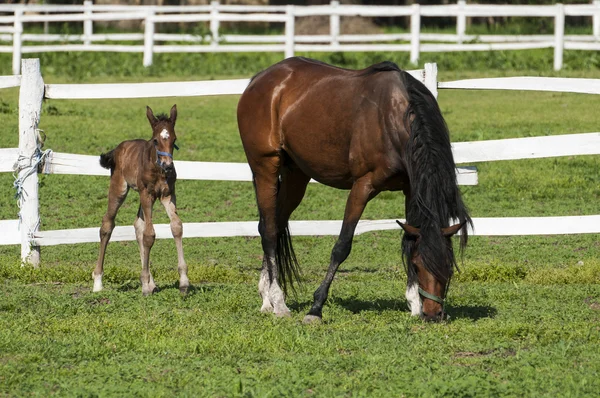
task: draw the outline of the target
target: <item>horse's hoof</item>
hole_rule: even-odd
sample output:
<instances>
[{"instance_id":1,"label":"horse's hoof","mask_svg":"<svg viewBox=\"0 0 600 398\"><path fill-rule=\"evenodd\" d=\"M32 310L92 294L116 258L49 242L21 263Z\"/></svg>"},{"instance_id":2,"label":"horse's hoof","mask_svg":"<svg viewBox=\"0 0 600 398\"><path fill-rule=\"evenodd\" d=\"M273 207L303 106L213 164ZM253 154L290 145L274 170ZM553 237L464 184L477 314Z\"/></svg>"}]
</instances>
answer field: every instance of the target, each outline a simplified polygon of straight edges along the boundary
<instances>
[{"instance_id":1,"label":"horse's hoof","mask_svg":"<svg viewBox=\"0 0 600 398\"><path fill-rule=\"evenodd\" d=\"M155 287L147 289L147 290L142 289L143 296L147 297L159 291L158 290L158 289L155 285Z\"/></svg>"},{"instance_id":2,"label":"horse's hoof","mask_svg":"<svg viewBox=\"0 0 600 398\"><path fill-rule=\"evenodd\" d=\"M287 318L291 317L291 313L289 309L286 310L278 312L274 312L275 316L279 318Z\"/></svg>"},{"instance_id":3,"label":"horse's hoof","mask_svg":"<svg viewBox=\"0 0 600 398\"><path fill-rule=\"evenodd\" d=\"M322 323L322 319L320 316L312 315L309 314L305 316L303 320L303 324L320 324Z\"/></svg>"},{"instance_id":4,"label":"horse's hoof","mask_svg":"<svg viewBox=\"0 0 600 398\"><path fill-rule=\"evenodd\" d=\"M189 290L189 286L180 286L179 288L180 292L182 295L186 295L187 294Z\"/></svg>"},{"instance_id":5,"label":"horse's hoof","mask_svg":"<svg viewBox=\"0 0 600 398\"><path fill-rule=\"evenodd\" d=\"M261 313L273 313L274 311L273 307L270 305L263 305L260 310Z\"/></svg>"}]
</instances>

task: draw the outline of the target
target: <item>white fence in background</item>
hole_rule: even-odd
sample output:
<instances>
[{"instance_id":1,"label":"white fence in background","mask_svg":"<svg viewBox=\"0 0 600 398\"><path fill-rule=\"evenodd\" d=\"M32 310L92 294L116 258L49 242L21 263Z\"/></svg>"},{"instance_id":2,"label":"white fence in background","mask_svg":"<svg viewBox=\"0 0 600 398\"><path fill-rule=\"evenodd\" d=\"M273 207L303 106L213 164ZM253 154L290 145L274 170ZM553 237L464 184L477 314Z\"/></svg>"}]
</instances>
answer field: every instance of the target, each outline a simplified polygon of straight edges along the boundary
<instances>
[{"instance_id":1,"label":"white fence in background","mask_svg":"<svg viewBox=\"0 0 600 398\"><path fill-rule=\"evenodd\" d=\"M540 48L554 48L554 70L562 69L564 50L600 50L600 0L592 0L592 4L518 5L499 5L467 4L465 0L458 0L457 4L439 5L383 6L342 5L336 0L325 6L268 6L222 5L215 1L205 6L151 6L95 5L89 0L80 5L0 5L0 41L12 41L12 45L0 45L0 52L13 53L13 73L18 75L22 54L47 52L76 51L142 52L144 66L151 66L154 53L217 52L283 52L287 58L298 52L337 51L395 51L410 52L411 63L417 64L421 52L520 50ZM548 17L554 19L554 35L466 35L466 21L468 17ZM349 35L340 33L340 19L344 16L380 17L410 17L410 33ZM258 22L285 24L284 35L220 35L220 22ZM47 29L48 23L81 22L83 26L83 35L24 34L24 25L43 22ZM327 35L295 35L295 22L297 18L316 15L329 16L331 32ZM93 22L143 20L144 33L94 34ZM211 34L207 36L186 34L156 33L156 26L167 23L208 23ZM456 17L456 34L421 33L421 17ZM583 16L592 18L592 35L564 35L565 18L569 16ZM96 42L138 42L141 44L95 44ZM36 45L24 45L24 42L54 42L54 44ZM162 42L184 42L193 44L155 44Z\"/></svg>"},{"instance_id":2,"label":"white fence in background","mask_svg":"<svg viewBox=\"0 0 600 398\"><path fill-rule=\"evenodd\" d=\"M20 148L0 148L0 172L18 171L25 194L20 197L20 220L0 220L0 245L21 244L22 260L36 265L39 261L39 246L92 242L99 242L98 227L66 230L40 231L37 189L38 162L41 172L53 174L102 175L108 176L109 172L98 165L98 156L80 155L47 151L41 154L37 130L42 99L77 99L158 97L183 96L241 94L248 83L247 79L201 82L125 84L44 84L37 59L23 60L23 75L0 77L0 88L20 86L19 114ZM556 136L453 143L454 161L461 163L547 157L600 154L600 133L587 133ZM525 235L591 233L600 233L600 215L584 216L496 218L475 218L475 235ZM527 82L521 89L600 94L599 81L588 79L570 79L567 86L562 78L519 78L482 79L437 83L437 68L435 64L426 64L425 69L409 72L425 84L437 96L437 88L472 88L502 89L503 85L516 90L515 82L521 80ZM251 181L251 171L246 163L231 163L175 161L179 179L225 180L230 181ZM257 222L219 222L215 223L184 223L184 237L258 236ZM342 221L330 221L291 221L290 228L293 235L338 235ZM355 234L378 230L398 229L394 220L362 220L358 226ZM458 183L465 185L477 185L477 172L471 166L457 170ZM111 240L136 240L133 227L116 227ZM171 238L170 226L164 224L155 226L157 238Z\"/></svg>"}]
</instances>

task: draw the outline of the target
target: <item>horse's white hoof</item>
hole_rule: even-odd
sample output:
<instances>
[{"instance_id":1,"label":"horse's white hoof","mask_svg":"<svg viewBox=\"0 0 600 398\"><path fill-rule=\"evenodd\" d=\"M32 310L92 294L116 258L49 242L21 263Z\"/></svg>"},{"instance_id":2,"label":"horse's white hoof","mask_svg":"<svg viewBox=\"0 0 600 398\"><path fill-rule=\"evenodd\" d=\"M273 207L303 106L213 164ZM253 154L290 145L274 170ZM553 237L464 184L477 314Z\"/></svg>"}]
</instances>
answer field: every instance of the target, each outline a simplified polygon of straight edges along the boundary
<instances>
[{"instance_id":1,"label":"horse's white hoof","mask_svg":"<svg viewBox=\"0 0 600 398\"><path fill-rule=\"evenodd\" d=\"M291 317L291 313L289 309L286 309L286 310L274 312L275 316L281 318L286 318Z\"/></svg>"}]
</instances>

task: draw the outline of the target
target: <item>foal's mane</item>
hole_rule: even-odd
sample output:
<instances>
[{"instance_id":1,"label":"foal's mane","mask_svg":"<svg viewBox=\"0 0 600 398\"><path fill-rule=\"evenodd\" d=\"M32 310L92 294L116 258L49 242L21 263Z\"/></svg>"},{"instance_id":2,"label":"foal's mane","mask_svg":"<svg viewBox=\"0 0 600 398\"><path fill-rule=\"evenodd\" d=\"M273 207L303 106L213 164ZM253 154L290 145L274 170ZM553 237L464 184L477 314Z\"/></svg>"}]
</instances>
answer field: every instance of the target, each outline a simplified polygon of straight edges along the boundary
<instances>
[{"instance_id":1,"label":"foal's mane","mask_svg":"<svg viewBox=\"0 0 600 398\"><path fill-rule=\"evenodd\" d=\"M472 224L468 211L462 200L456 177L456 168L451 149L449 132L436 100L427 87L404 71L403 79L409 98L409 105L405 115L405 123L410 126L410 135L406 149L406 163L410 184L411 197L407 207L407 223L420 229L419 251L425 267L441 282L447 282L451 278L456 262L452 248L442 234L440 229L448 226L450 221L455 220L466 222L462 229L460 249L464 249L468 239L467 226ZM413 238L404 234L402 245L405 266L410 280L416 278L415 269L410 265L417 241ZM409 121L412 115L414 120Z\"/></svg>"}]
</instances>

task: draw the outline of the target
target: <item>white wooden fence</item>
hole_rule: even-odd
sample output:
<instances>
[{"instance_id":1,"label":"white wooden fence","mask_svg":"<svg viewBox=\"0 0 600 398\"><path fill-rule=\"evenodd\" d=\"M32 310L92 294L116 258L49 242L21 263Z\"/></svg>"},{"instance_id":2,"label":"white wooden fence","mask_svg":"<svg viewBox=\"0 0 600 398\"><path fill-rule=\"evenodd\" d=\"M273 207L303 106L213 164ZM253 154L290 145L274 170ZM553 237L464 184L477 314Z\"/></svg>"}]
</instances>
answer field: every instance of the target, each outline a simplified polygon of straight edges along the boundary
<instances>
[{"instance_id":1,"label":"white wooden fence","mask_svg":"<svg viewBox=\"0 0 600 398\"><path fill-rule=\"evenodd\" d=\"M46 52L71 51L142 52L144 66L152 65L153 53L212 52L283 52L287 58L296 52L319 51L397 51L410 52L411 63L417 64L421 52L516 50L540 48L554 48L554 70L562 69L564 49L600 51L600 0L592 0L592 4L518 5L497 5L467 4L465 0L458 0L457 4L443 5L380 6L342 5L336 0L325 6L267 6L221 5L216 1L204 6L145 6L95 5L89 0L82 5L0 5L0 13L13 13L7 16L0 16L0 41L12 41L12 45L0 45L0 52L13 53L13 74L19 74L21 54ZM554 19L554 35L466 35L466 21L468 17L549 17ZM410 33L358 35L340 35L340 20L342 16L385 17L403 16L411 18ZM285 24L284 35L219 35L220 22L232 22L277 22ZM24 34L24 24L41 23L46 24L60 22L83 22L83 35ZM330 16L330 35L295 35L295 18L315 15ZM122 21L126 20L144 21L144 32L123 34L93 34L93 23L97 21ZM156 33L156 25L166 23L209 23L211 35L207 36ZM429 34L421 32L421 17L456 17L456 34ZM565 35L564 29L566 16L586 16L592 19L592 35ZM108 41L139 41L141 44L93 44ZM24 46L23 42L55 42L60 44L34 45ZM155 44L158 42L182 42L203 44ZM388 42L410 42L405 44Z\"/></svg>"},{"instance_id":2,"label":"white wooden fence","mask_svg":"<svg viewBox=\"0 0 600 398\"><path fill-rule=\"evenodd\" d=\"M38 163L44 173L57 174L100 175L108 176L109 172L99 166L97 156L40 151L37 131L42 99L68 99L156 97L182 96L241 94L248 83L247 79L203 82L126 84L44 84L37 59L22 60L23 75L0 77L0 88L20 86L19 112L20 148L0 148L0 172L12 172L16 167L23 193L19 198L20 220L0 220L0 245L21 244L22 260L36 265L39 261L39 246L91 242L99 242L98 227L40 232L37 185ZM456 163L564 156L600 154L600 133L588 133L553 136L457 143L452 145ZM600 233L600 215L559 217L475 218L475 235L519 235ZM520 89L600 94L599 80L589 79L568 79L554 78L499 78L437 83L437 68L435 64L426 64L424 70L410 71L412 75L423 82L437 96L437 88L455 88L516 89L519 82L527 82ZM179 179L251 181L251 173L248 164L205 162L175 161ZM215 223L184 223L184 237L258 236L257 222L219 222ZM341 227L341 220L329 221L292 221L290 227L293 235L337 235ZM356 233L397 228L395 220L363 220L358 225ZM471 167L457 169L459 185L477 185L477 172ZM111 240L136 240L133 227L116 227ZM157 238L170 238L170 227L165 224L155 226Z\"/></svg>"}]
</instances>

